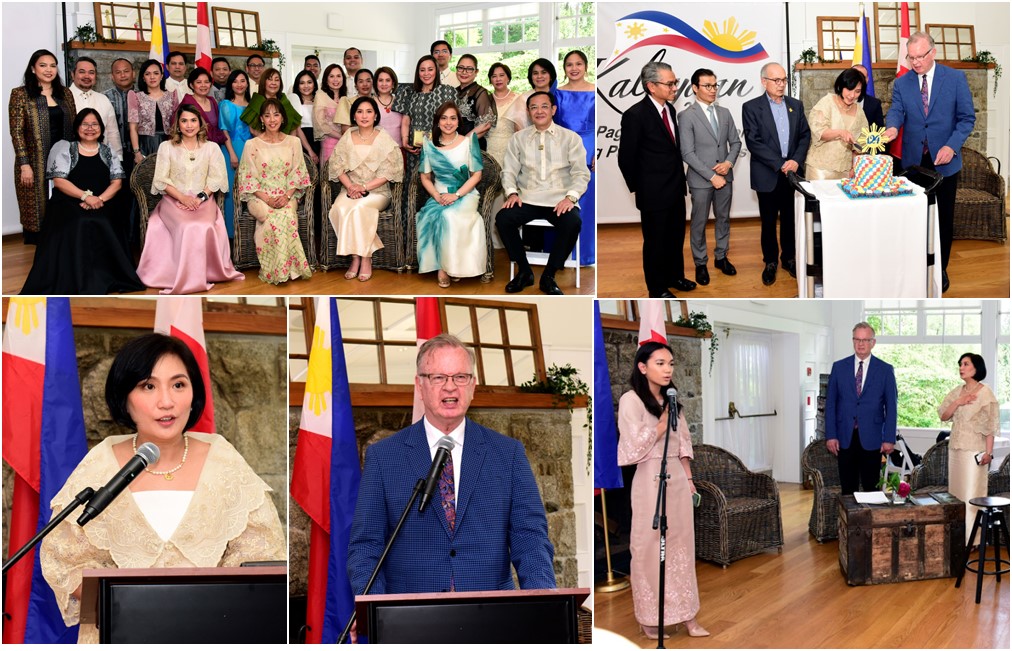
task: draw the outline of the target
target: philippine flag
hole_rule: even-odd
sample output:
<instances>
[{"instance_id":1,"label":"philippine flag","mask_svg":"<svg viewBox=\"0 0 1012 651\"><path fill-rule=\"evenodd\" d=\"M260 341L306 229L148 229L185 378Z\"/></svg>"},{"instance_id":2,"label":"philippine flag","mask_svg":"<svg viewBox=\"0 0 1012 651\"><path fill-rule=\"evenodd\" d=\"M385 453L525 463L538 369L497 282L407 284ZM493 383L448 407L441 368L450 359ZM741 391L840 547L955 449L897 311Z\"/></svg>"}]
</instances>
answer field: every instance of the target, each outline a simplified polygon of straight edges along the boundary
<instances>
[{"instance_id":1,"label":"philippine flag","mask_svg":"<svg viewBox=\"0 0 1012 651\"><path fill-rule=\"evenodd\" d=\"M293 465L291 495L312 520L309 567L307 618L307 643L335 643L354 610L354 597L346 570L346 563L351 525L357 500L361 469L352 413L349 386L336 298L317 299L313 342L310 353L298 442Z\"/></svg>"},{"instance_id":2,"label":"philippine flag","mask_svg":"<svg viewBox=\"0 0 1012 651\"><path fill-rule=\"evenodd\" d=\"M10 301L2 348L3 401L3 457L15 473L9 532L9 552L14 553L51 520L50 503L87 452L80 387L69 299L14 297ZM77 641L78 626L66 628L52 592L42 575L37 552L29 552L5 576L3 643L73 643Z\"/></svg>"},{"instance_id":3,"label":"philippine flag","mask_svg":"<svg viewBox=\"0 0 1012 651\"><path fill-rule=\"evenodd\" d=\"M736 18L726 19L721 32L711 21L704 21L704 30L709 36L702 34L682 20L666 13L650 10L632 13L615 22L615 45L606 62L601 66L602 70L609 68L619 59L642 47L667 47L679 49L716 61L728 63L747 63L768 59L768 54L761 44L749 45L756 38L756 32L749 30L739 31Z\"/></svg>"}]
</instances>

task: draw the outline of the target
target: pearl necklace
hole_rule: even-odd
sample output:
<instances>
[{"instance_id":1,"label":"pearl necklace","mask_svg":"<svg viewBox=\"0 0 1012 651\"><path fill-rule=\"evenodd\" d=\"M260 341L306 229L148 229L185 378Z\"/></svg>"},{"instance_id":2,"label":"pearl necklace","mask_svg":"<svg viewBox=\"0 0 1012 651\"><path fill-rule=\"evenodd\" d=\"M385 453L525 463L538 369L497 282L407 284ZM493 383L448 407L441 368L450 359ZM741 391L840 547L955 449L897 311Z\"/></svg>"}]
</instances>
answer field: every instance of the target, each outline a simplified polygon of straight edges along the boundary
<instances>
[{"instance_id":1,"label":"pearl necklace","mask_svg":"<svg viewBox=\"0 0 1012 651\"><path fill-rule=\"evenodd\" d=\"M493 90L493 96L495 99L502 100L506 99L512 92L508 87L506 90L506 95L505 95L501 97L497 95L495 90Z\"/></svg>"},{"instance_id":2,"label":"pearl necklace","mask_svg":"<svg viewBox=\"0 0 1012 651\"><path fill-rule=\"evenodd\" d=\"M151 474L163 476L165 481L171 481L175 478L173 474L181 469L187 460L188 450L188 435L183 432L184 450L181 462L175 467L166 471L154 471L149 468L145 467L145 471ZM137 445L136 445L138 434L134 434L132 441L133 452L136 456L137 450Z\"/></svg>"},{"instance_id":3,"label":"pearl necklace","mask_svg":"<svg viewBox=\"0 0 1012 651\"><path fill-rule=\"evenodd\" d=\"M441 135L439 139L440 146L445 147L449 147L453 145L457 142L458 134L454 132L454 136L450 143L445 143Z\"/></svg>"},{"instance_id":4,"label":"pearl necklace","mask_svg":"<svg viewBox=\"0 0 1012 651\"><path fill-rule=\"evenodd\" d=\"M83 154L92 155L98 152L100 148L97 144L94 148L95 149L85 148L80 142L78 146L79 152L85 153Z\"/></svg>"}]
</instances>

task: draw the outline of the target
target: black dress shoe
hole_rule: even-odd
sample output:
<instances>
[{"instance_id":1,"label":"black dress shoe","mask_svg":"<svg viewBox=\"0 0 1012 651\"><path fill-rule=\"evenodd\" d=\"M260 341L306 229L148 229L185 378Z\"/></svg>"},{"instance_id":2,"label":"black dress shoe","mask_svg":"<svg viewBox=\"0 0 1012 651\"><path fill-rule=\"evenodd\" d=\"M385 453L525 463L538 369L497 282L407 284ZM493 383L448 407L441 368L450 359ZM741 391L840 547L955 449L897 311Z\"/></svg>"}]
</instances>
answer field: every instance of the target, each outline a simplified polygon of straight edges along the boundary
<instances>
[{"instance_id":1,"label":"black dress shoe","mask_svg":"<svg viewBox=\"0 0 1012 651\"><path fill-rule=\"evenodd\" d=\"M726 275L732 276L736 275L737 271L735 267L734 267L726 257L722 259L715 260L714 264L715 268L720 270Z\"/></svg>"},{"instance_id":2,"label":"black dress shoe","mask_svg":"<svg viewBox=\"0 0 1012 651\"><path fill-rule=\"evenodd\" d=\"M763 284L768 286L773 284L776 281L777 263L767 263L761 275Z\"/></svg>"},{"instance_id":3,"label":"black dress shoe","mask_svg":"<svg viewBox=\"0 0 1012 651\"><path fill-rule=\"evenodd\" d=\"M794 278L796 278L796 264L795 260L790 260L782 263L782 267Z\"/></svg>"},{"instance_id":4,"label":"black dress shoe","mask_svg":"<svg viewBox=\"0 0 1012 651\"><path fill-rule=\"evenodd\" d=\"M942 291L943 293L947 292L950 286L950 282L947 273L944 269L942 272Z\"/></svg>"},{"instance_id":5,"label":"black dress shoe","mask_svg":"<svg viewBox=\"0 0 1012 651\"><path fill-rule=\"evenodd\" d=\"M650 293L648 297L652 298L673 299L677 297L668 290L665 290L659 293Z\"/></svg>"},{"instance_id":6,"label":"black dress shoe","mask_svg":"<svg viewBox=\"0 0 1012 651\"><path fill-rule=\"evenodd\" d=\"M549 295L564 295L564 293L558 286L554 278L543 275L540 280L539 287L542 292Z\"/></svg>"},{"instance_id":7,"label":"black dress shoe","mask_svg":"<svg viewBox=\"0 0 1012 651\"><path fill-rule=\"evenodd\" d=\"M520 272L506 285L505 290L508 293L519 293L525 288L534 284L534 276L533 272L529 270L525 272Z\"/></svg>"},{"instance_id":8,"label":"black dress shoe","mask_svg":"<svg viewBox=\"0 0 1012 651\"><path fill-rule=\"evenodd\" d=\"M676 290L684 292L694 290L696 287L696 283L689 280L685 278L682 278L675 281L671 286L675 288Z\"/></svg>"},{"instance_id":9,"label":"black dress shoe","mask_svg":"<svg viewBox=\"0 0 1012 651\"><path fill-rule=\"evenodd\" d=\"M695 274L696 282L700 285L706 286L710 283L710 279L707 267L704 265L696 266L695 270Z\"/></svg>"}]
</instances>

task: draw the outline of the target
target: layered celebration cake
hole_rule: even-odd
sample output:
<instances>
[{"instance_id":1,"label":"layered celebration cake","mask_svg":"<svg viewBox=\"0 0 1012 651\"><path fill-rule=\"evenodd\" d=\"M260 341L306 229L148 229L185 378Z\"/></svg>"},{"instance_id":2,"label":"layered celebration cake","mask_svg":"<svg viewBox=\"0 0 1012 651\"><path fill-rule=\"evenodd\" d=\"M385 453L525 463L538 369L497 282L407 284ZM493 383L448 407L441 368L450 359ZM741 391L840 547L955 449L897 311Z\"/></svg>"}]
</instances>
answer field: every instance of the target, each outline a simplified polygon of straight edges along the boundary
<instances>
[{"instance_id":1,"label":"layered celebration cake","mask_svg":"<svg viewBox=\"0 0 1012 651\"><path fill-rule=\"evenodd\" d=\"M844 193L851 198L887 197L912 194L912 190L905 184L903 179L892 176L892 160L890 156L876 154L885 149L885 142L883 138L884 128L879 128L873 124L868 128L863 129L857 141L863 154L856 157L853 177L841 181L840 186Z\"/></svg>"}]
</instances>

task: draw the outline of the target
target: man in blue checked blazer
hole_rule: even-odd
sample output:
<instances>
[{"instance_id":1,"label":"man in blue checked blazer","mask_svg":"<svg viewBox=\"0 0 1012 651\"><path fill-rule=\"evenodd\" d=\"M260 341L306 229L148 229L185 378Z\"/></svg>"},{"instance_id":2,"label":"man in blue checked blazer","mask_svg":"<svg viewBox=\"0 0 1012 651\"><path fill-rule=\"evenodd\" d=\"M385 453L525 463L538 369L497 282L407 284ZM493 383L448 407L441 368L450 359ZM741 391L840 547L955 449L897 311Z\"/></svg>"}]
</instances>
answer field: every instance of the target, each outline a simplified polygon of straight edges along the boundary
<instances>
[{"instance_id":1,"label":"man in blue checked blazer","mask_svg":"<svg viewBox=\"0 0 1012 651\"><path fill-rule=\"evenodd\" d=\"M419 350L415 383L425 408L424 419L368 448L351 533L347 566L354 593L361 594L419 478L427 476L439 438L447 434L456 442L439 488L422 514L414 505L370 592L376 594L498 590L515 589L510 568L515 567L522 589L556 588L553 564L554 549L548 537L544 507L522 443L465 419L475 388L473 353L454 336L443 334L426 341Z\"/></svg>"},{"instance_id":2,"label":"man in blue checked blazer","mask_svg":"<svg viewBox=\"0 0 1012 651\"><path fill-rule=\"evenodd\" d=\"M897 389L893 366L870 355L876 342L874 329L864 321L853 327L852 338L855 354L835 362L830 375L826 405L826 435L827 449L838 458L842 494L851 495L862 485L864 491L874 491L879 478L881 455L891 453L896 442L897 420Z\"/></svg>"}]
</instances>

